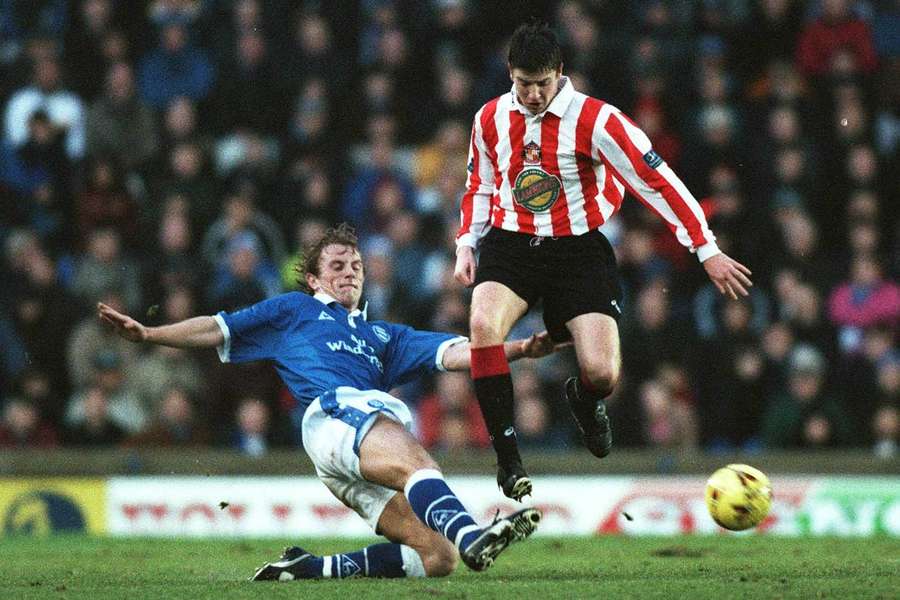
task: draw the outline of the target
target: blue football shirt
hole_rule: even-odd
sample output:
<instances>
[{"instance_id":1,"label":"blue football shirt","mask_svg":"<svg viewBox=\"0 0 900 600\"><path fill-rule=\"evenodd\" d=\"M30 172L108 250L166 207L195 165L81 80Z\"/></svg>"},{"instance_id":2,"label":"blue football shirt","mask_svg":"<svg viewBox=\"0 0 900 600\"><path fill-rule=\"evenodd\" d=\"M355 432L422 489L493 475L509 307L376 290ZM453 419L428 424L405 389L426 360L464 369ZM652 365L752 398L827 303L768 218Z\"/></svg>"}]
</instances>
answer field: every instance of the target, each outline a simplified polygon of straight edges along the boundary
<instances>
[{"instance_id":1,"label":"blue football shirt","mask_svg":"<svg viewBox=\"0 0 900 600\"><path fill-rule=\"evenodd\" d=\"M317 397L340 386L385 391L430 372L443 369L442 358L446 347L467 339L456 335L416 330L408 326L380 321L368 322L364 311L349 311L328 295L310 296L297 291L271 298L232 313L221 312L214 316L226 340L218 349L220 360L237 363L259 360L273 360L283 381L304 410Z\"/></svg>"}]
</instances>

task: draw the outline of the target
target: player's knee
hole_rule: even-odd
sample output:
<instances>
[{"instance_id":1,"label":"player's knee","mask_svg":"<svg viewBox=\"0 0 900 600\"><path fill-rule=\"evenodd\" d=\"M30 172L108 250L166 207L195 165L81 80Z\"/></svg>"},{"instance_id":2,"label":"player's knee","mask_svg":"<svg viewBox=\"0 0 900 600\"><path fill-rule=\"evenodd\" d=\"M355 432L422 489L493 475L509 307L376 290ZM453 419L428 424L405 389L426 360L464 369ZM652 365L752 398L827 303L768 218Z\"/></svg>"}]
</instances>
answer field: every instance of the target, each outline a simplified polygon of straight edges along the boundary
<instances>
[{"instance_id":1,"label":"player's knee","mask_svg":"<svg viewBox=\"0 0 900 600\"><path fill-rule=\"evenodd\" d=\"M619 376L619 370L613 365L598 362L587 365L582 368L583 377L587 379L590 383L592 388L604 397L612 394L618 382Z\"/></svg>"},{"instance_id":2,"label":"player's knee","mask_svg":"<svg viewBox=\"0 0 900 600\"><path fill-rule=\"evenodd\" d=\"M505 333L501 329L501 323L485 310L474 310L470 317L470 334L472 340L480 345L487 343L502 343L505 337Z\"/></svg>"},{"instance_id":3,"label":"player's knee","mask_svg":"<svg viewBox=\"0 0 900 600\"><path fill-rule=\"evenodd\" d=\"M457 566L459 558L456 548L446 539L440 538L430 545L422 557L427 577L444 577L453 573Z\"/></svg>"}]
</instances>

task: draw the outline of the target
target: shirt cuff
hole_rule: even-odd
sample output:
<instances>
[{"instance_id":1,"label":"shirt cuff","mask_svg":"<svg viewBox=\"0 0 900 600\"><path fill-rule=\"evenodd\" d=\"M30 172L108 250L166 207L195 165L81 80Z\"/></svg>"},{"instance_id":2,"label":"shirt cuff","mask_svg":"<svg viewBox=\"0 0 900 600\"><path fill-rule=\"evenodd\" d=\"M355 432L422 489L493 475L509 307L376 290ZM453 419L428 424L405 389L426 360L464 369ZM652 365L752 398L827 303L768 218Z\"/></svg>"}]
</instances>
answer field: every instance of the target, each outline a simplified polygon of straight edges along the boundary
<instances>
[{"instance_id":1,"label":"shirt cuff","mask_svg":"<svg viewBox=\"0 0 900 600\"><path fill-rule=\"evenodd\" d=\"M220 329L223 335L224 341L222 345L216 347L219 358L222 363L226 363L230 362L230 353L231 339L230 330L220 312L219 314L214 315L214 318Z\"/></svg>"},{"instance_id":2,"label":"shirt cuff","mask_svg":"<svg viewBox=\"0 0 900 600\"><path fill-rule=\"evenodd\" d=\"M696 249L696 253L698 258L701 263L714 256L721 253L721 251L718 247L716 243L713 241L705 244Z\"/></svg>"},{"instance_id":3,"label":"shirt cuff","mask_svg":"<svg viewBox=\"0 0 900 600\"><path fill-rule=\"evenodd\" d=\"M436 352L436 367L438 371L445 372L447 371L443 364L443 357L446 350L455 344L468 341L467 337L460 336L460 337L451 338L441 343Z\"/></svg>"},{"instance_id":4,"label":"shirt cuff","mask_svg":"<svg viewBox=\"0 0 900 600\"><path fill-rule=\"evenodd\" d=\"M461 247L470 247L474 249L476 245L476 241L472 233L467 233L460 235L456 240L456 245L458 250Z\"/></svg>"}]
</instances>

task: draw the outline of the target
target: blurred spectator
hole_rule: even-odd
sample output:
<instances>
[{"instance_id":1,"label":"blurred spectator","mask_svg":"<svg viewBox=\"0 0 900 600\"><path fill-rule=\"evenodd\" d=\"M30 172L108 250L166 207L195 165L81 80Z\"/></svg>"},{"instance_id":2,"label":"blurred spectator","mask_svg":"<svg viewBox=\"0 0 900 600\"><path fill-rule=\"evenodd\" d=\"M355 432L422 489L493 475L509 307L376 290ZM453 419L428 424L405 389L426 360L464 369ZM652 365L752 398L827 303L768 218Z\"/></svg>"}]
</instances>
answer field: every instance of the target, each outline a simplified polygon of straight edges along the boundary
<instances>
[{"instance_id":1,"label":"blurred spectator","mask_svg":"<svg viewBox=\"0 0 900 600\"><path fill-rule=\"evenodd\" d=\"M867 23L852 14L850 0L823 0L821 15L812 22L807 24L800 36L797 48L797 62L806 75L821 76L833 69L834 62L840 57L840 52L848 52L855 68L864 73L872 73L877 66L877 59L870 29Z\"/></svg>"},{"instance_id":2,"label":"blurred spectator","mask_svg":"<svg viewBox=\"0 0 900 600\"><path fill-rule=\"evenodd\" d=\"M117 231L105 227L88 232L84 255L77 261L71 287L72 293L79 297L86 307L92 307L107 290L119 290L127 310L134 312L140 308L142 301L140 285L140 274L136 264L125 255L121 247L121 237Z\"/></svg>"},{"instance_id":3,"label":"blurred spectator","mask_svg":"<svg viewBox=\"0 0 900 600\"><path fill-rule=\"evenodd\" d=\"M716 451L725 451L737 447L753 448L758 445L757 434L762 415L765 408L763 358L759 348L759 335L766 323L754 328L752 307L743 300L725 300L721 306L718 332L704 344L695 358L696 389L699 397L700 426L703 444Z\"/></svg>"},{"instance_id":4,"label":"blurred spectator","mask_svg":"<svg viewBox=\"0 0 900 600\"><path fill-rule=\"evenodd\" d=\"M6 107L4 132L6 138L16 146L25 144L29 136L28 130L30 118L37 111L45 112L52 127L62 135L68 157L73 160L81 159L85 150L85 110L83 102L78 96L63 87L62 67L57 59L46 58L34 63L31 84L16 91L10 98Z\"/></svg>"},{"instance_id":5,"label":"blurred spectator","mask_svg":"<svg viewBox=\"0 0 900 600\"><path fill-rule=\"evenodd\" d=\"M86 400L92 389L97 388L106 398L110 419L123 429L131 433L137 432L145 426L148 419L148 412L128 382L122 356L114 350L105 349L98 352L91 358L91 375L89 385L73 395L67 406L65 420L68 425L74 426L84 421L87 409Z\"/></svg>"},{"instance_id":6,"label":"blurred spectator","mask_svg":"<svg viewBox=\"0 0 900 600\"><path fill-rule=\"evenodd\" d=\"M347 184L341 204L341 217L356 227L363 238L370 233L383 233L387 225L400 209L412 209L414 197L413 187L410 181L393 165L394 147L389 141L377 140L371 146L371 165L361 165L355 170Z\"/></svg>"},{"instance_id":7,"label":"blurred spectator","mask_svg":"<svg viewBox=\"0 0 900 600\"><path fill-rule=\"evenodd\" d=\"M420 440L426 449L455 450L466 448L488 448L490 441L478 405L473 393L470 380L465 373L455 372L440 373L435 379L435 390L421 400L416 411L417 420L416 427Z\"/></svg>"},{"instance_id":8,"label":"blurred spectator","mask_svg":"<svg viewBox=\"0 0 900 600\"><path fill-rule=\"evenodd\" d=\"M335 46L331 26L325 16L312 11L299 10L293 23L292 43L287 53L287 61L283 66L285 74L289 79L299 82L311 77L319 78L328 83L332 90L342 90L346 85L348 75L351 71L341 48Z\"/></svg>"},{"instance_id":9,"label":"blurred spectator","mask_svg":"<svg viewBox=\"0 0 900 600\"><path fill-rule=\"evenodd\" d=\"M876 457L885 460L894 459L898 454L898 443L900 443L900 411L895 403L894 405L885 405L878 409L873 420L873 428L875 435L875 439L874 452Z\"/></svg>"},{"instance_id":10,"label":"blurred spectator","mask_svg":"<svg viewBox=\"0 0 900 600\"><path fill-rule=\"evenodd\" d=\"M152 299L160 298L174 289L184 288L199 289L205 269L194 250L195 240L193 227L189 213L189 204L183 196L173 195L164 202L161 217L151 224L156 230L156 242L149 252L145 252L145 264L142 270L145 277L144 289L146 290L145 298Z\"/></svg>"},{"instance_id":11,"label":"blurred spectator","mask_svg":"<svg viewBox=\"0 0 900 600\"><path fill-rule=\"evenodd\" d=\"M690 408L676 399L666 385L654 379L650 379L640 385L639 396L644 418L644 442L652 448L675 448L690 449L697 446L697 426L696 419Z\"/></svg>"},{"instance_id":12,"label":"blurred spectator","mask_svg":"<svg viewBox=\"0 0 900 600\"><path fill-rule=\"evenodd\" d=\"M763 430L763 441L769 449L820 448L836 447L850 442L847 417L840 405L825 386L827 364L821 353L812 346L798 345L791 354L787 387L772 399L764 417Z\"/></svg>"},{"instance_id":13,"label":"blurred spectator","mask_svg":"<svg viewBox=\"0 0 900 600\"><path fill-rule=\"evenodd\" d=\"M854 435L861 445L867 445L872 439L871 423L879 404L895 402L893 395L889 391L891 378L889 374L884 381L888 387L882 386L882 377L892 372L890 365L896 359L895 346L896 330L884 327L870 327L862 331L857 351L847 354L842 352L835 366L835 379L839 384Z\"/></svg>"},{"instance_id":14,"label":"blurred spectator","mask_svg":"<svg viewBox=\"0 0 900 600\"><path fill-rule=\"evenodd\" d=\"M787 381L789 357L794 347L795 341L794 333L787 323L779 321L770 325L763 334L761 340L761 349L763 353L765 362L764 371L765 382L764 393L764 398L771 398L775 392L785 389Z\"/></svg>"},{"instance_id":15,"label":"blurred spectator","mask_svg":"<svg viewBox=\"0 0 900 600\"><path fill-rule=\"evenodd\" d=\"M339 154L334 134L336 108L333 103L324 79L312 78L301 82L298 93L290 103L291 110L287 120L287 129L282 131L285 154L298 159L311 158L323 164L330 164Z\"/></svg>"},{"instance_id":16,"label":"blurred spectator","mask_svg":"<svg viewBox=\"0 0 900 600\"><path fill-rule=\"evenodd\" d=\"M64 444L75 447L113 447L118 445L124 438L126 434L125 429L118 425L109 411L109 404L106 391L101 386L93 386L84 391L82 402L83 410L82 418L67 426L63 432Z\"/></svg>"},{"instance_id":17,"label":"blurred spectator","mask_svg":"<svg viewBox=\"0 0 900 600\"><path fill-rule=\"evenodd\" d=\"M212 136L200 128L199 119L197 112L197 102L185 96L179 96L170 100L165 108L162 123L163 128L162 135L164 150L169 151L182 143L191 143L198 144L202 153L207 153L212 147Z\"/></svg>"},{"instance_id":18,"label":"blurred spectator","mask_svg":"<svg viewBox=\"0 0 900 600\"><path fill-rule=\"evenodd\" d=\"M279 96L281 92L278 87L280 73L273 64L268 39L263 31L250 30L238 33L232 55L228 57L221 68L216 87L211 96L214 102L213 113L213 127L220 132L232 131L237 128L246 128L259 133L276 133L279 128L278 124L284 122L283 101Z\"/></svg>"},{"instance_id":19,"label":"blurred spectator","mask_svg":"<svg viewBox=\"0 0 900 600\"><path fill-rule=\"evenodd\" d=\"M127 438L124 443L127 447L140 448L154 448L193 447L207 445L210 440L205 426L198 421L193 401L187 392L177 387L167 389L159 405L157 414L153 422L145 429Z\"/></svg>"},{"instance_id":20,"label":"blurred spectator","mask_svg":"<svg viewBox=\"0 0 900 600\"><path fill-rule=\"evenodd\" d=\"M249 456L258 457L265 455L269 450L270 411L266 404L257 398L249 397L244 399L239 403L235 420L236 422L231 441L232 447Z\"/></svg>"},{"instance_id":21,"label":"blurred spectator","mask_svg":"<svg viewBox=\"0 0 900 600\"><path fill-rule=\"evenodd\" d=\"M473 89L474 84L472 76L467 70L454 65L449 65L442 68L437 75L438 83L437 94L435 100L427 105L421 106L413 112L415 119L410 125L409 132L410 141L420 143L428 140L434 127L434 116L438 115L452 121L467 122L480 106L473 101L474 96Z\"/></svg>"},{"instance_id":22,"label":"blurred spectator","mask_svg":"<svg viewBox=\"0 0 900 600\"><path fill-rule=\"evenodd\" d=\"M52 372L32 362L19 375L15 381L14 394L26 402L33 405L43 417L53 424L61 422L62 415L65 409L65 402L59 389L55 387L55 383Z\"/></svg>"},{"instance_id":23,"label":"blurred spectator","mask_svg":"<svg viewBox=\"0 0 900 600\"><path fill-rule=\"evenodd\" d=\"M58 246L65 244L64 233L71 215L69 203L71 166L63 147L63 137L61 131L51 123L48 114L41 108L31 114L27 123L28 136L24 144L15 149L4 142L2 151L4 155L0 169L0 180L16 194L5 194L0 198L8 223L26 226L34 230L41 238Z\"/></svg>"},{"instance_id":24,"label":"blurred spectator","mask_svg":"<svg viewBox=\"0 0 900 600\"><path fill-rule=\"evenodd\" d=\"M129 171L146 165L160 149L160 139L157 121L153 111L136 95L133 70L127 63L118 62L109 66L106 72L103 94L90 105L86 121L86 145L88 154L92 156L112 155Z\"/></svg>"},{"instance_id":25,"label":"blurred spectator","mask_svg":"<svg viewBox=\"0 0 900 600\"><path fill-rule=\"evenodd\" d=\"M656 279L641 289L634 301L634 310L626 324L622 350L623 365L628 377L636 381L643 381L650 378L659 364L664 361L677 359L683 356L685 344L688 343L690 333L680 320L672 317L668 284L665 279Z\"/></svg>"},{"instance_id":26,"label":"blurred spectator","mask_svg":"<svg viewBox=\"0 0 900 600\"><path fill-rule=\"evenodd\" d=\"M257 190L251 185L242 185L227 195L223 202L220 216L206 230L202 244L202 256L209 265L219 264L228 248L236 238L251 232L260 245L258 249L269 266L280 265L287 254L283 235L279 226L272 218L257 207L256 198Z\"/></svg>"},{"instance_id":27,"label":"blurred spectator","mask_svg":"<svg viewBox=\"0 0 900 600\"><path fill-rule=\"evenodd\" d=\"M77 303L61 284L58 267L38 238L32 232L25 230L16 230L6 238L6 275L4 279L4 295L9 303L11 320L15 330L3 345L4 360L11 366L14 361L26 359L51 375L53 389L64 395L68 389L68 380L65 367L65 341L69 340L78 316ZM22 344L25 354L21 355L17 352L15 342Z\"/></svg>"},{"instance_id":28,"label":"blurred spectator","mask_svg":"<svg viewBox=\"0 0 900 600\"><path fill-rule=\"evenodd\" d=\"M136 394L147 414L156 414L165 394L170 388L177 387L184 390L193 398L201 398L205 390L205 374L198 361L188 350L155 345L140 361L129 375L129 388Z\"/></svg>"},{"instance_id":29,"label":"blurred spectator","mask_svg":"<svg viewBox=\"0 0 900 600\"><path fill-rule=\"evenodd\" d=\"M393 298L399 286L395 285L395 275L392 260L392 250L390 242L382 237L374 237L366 244L364 253L366 284L365 296L369 307L369 314L380 319L393 320L392 316L397 314Z\"/></svg>"},{"instance_id":30,"label":"blurred spectator","mask_svg":"<svg viewBox=\"0 0 900 600\"><path fill-rule=\"evenodd\" d=\"M874 257L869 255L860 255L853 260L849 281L842 283L832 290L828 303L830 320L839 328L838 335L842 350L854 353L862 342L862 329L873 326L882 326L893 328L900 326L900 285L884 279L882 275L882 267Z\"/></svg>"},{"instance_id":31,"label":"blurred spectator","mask_svg":"<svg viewBox=\"0 0 900 600\"><path fill-rule=\"evenodd\" d=\"M514 419L517 440L521 448L566 449L574 437L571 427L556 423L544 395L540 379L535 367L517 365L514 381L516 398Z\"/></svg>"},{"instance_id":32,"label":"blurred spectator","mask_svg":"<svg viewBox=\"0 0 900 600\"><path fill-rule=\"evenodd\" d=\"M217 174L224 179L238 175L248 176L252 178L270 183L277 170L281 151L278 143L275 138L263 136L255 131L244 128L239 128L230 133L218 139L214 147L214 163Z\"/></svg>"},{"instance_id":33,"label":"blurred spectator","mask_svg":"<svg viewBox=\"0 0 900 600\"><path fill-rule=\"evenodd\" d=\"M416 171L414 177L416 186L420 188L427 188L436 184L444 176L448 174L453 176L454 187L461 188L465 183L465 178L462 172L458 170L459 165L466 163L467 159L469 140L469 132L464 119L456 119L448 118L439 125L433 138L417 148L414 161ZM444 209L444 206L435 206L436 202L431 202L427 210ZM456 194L452 197L452 204L456 205Z\"/></svg>"},{"instance_id":34,"label":"blurred spectator","mask_svg":"<svg viewBox=\"0 0 900 600\"><path fill-rule=\"evenodd\" d=\"M806 282L792 280L788 272L780 272L778 276L786 275L785 280L777 282L780 317L791 326L798 340L810 343L832 356L836 346L836 339L833 331L825 317L825 303L819 288Z\"/></svg>"},{"instance_id":35,"label":"blurred spectator","mask_svg":"<svg viewBox=\"0 0 900 600\"><path fill-rule=\"evenodd\" d=\"M73 13L72 21L66 32L65 43L66 71L73 74L92 74L105 73L109 65L108 59L110 54L109 43L109 35L116 30L116 4L111 0L83 0ZM76 78L72 83L80 95L87 100L92 100L100 92L100 80L94 76Z\"/></svg>"},{"instance_id":36,"label":"blurred spectator","mask_svg":"<svg viewBox=\"0 0 900 600\"><path fill-rule=\"evenodd\" d=\"M750 14L741 27L735 31L735 47L733 53L735 64L740 73L751 81L762 73L766 66L774 60L792 59L802 24L803 12L803 4L789 0L761 0L763 1L750 3Z\"/></svg>"},{"instance_id":37,"label":"blurred spectator","mask_svg":"<svg viewBox=\"0 0 900 600\"><path fill-rule=\"evenodd\" d=\"M275 295L281 291L280 275L272 263L266 260L260 241L254 233L247 231L234 236L230 241L217 265L208 289L207 298L208 305L219 310L234 311Z\"/></svg>"},{"instance_id":38,"label":"blurred spectator","mask_svg":"<svg viewBox=\"0 0 900 600\"><path fill-rule=\"evenodd\" d=\"M130 372L139 360L140 352L139 346L120 337L102 323L92 313L76 325L67 339L66 350L66 369L73 387L81 388L89 384L93 375L93 358L102 351L109 350L116 352L120 358L125 371ZM126 311L121 295L113 289L104 293L98 300L120 311Z\"/></svg>"},{"instance_id":39,"label":"blurred spectator","mask_svg":"<svg viewBox=\"0 0 900 600\"><path fill-rule=\"evenodd\" d=\"M0 420L0 448L51 448L57 446L57 433L50 424L43 421L36 406L19 398L12 397L6 399L2 409L2 420Z\"/></svg>"},{"instance_id":40,"label":"blurred spectator","mask_svg":"<svg viewBox=\"0 0 900 600\"><path fill-rule=\"evenodd\" d=\"M37 3L29 0L8 0L0 3L0 60L4 64L11 64L17 60L24 51L29 39L42 35L60 38L69 23L67 0L49 0Z\"/></svg>"},{"instance_id":41,"label":"blurred spectator","mask_svg":"<svg viewBox=\"0 0 900 600\"><path fill-rule=\"evenodd\" d=\"M139 206L126 188L123 174L117 161L110 156L97 156L89 161L85 168L85 176L83 185L75 198L75 214L77 221L78 240L81 247L86 247L95 230L107 228L116 231L119 238L132 250L136 250L141 241L138 235L138 218Z\"/></svg>"},{"instance_id":42,"label":"blurred spectator","mask_svg":"<svg viewBox=\"0 0 900 600\"><path fill-rule=\"evenodd\" d=\"M204 100L212 89L216 76L215 67L205 52L191 43L190 32L181 20L175 18L162 20L159 36L159 44L145 55L140 62L138 69L138 86L142 98L154 109L163 109L170 101L179 96L185 96L193 100Z\"/></svg>"},{"instance_id":43,"label":"blurred spectator","mask_svg":"<svg viewBox=\"0 0 900 600\"><path fill-rule=\"evenodd\" d=\"M186 198L190 205L190 213L197 227L201 227L210 223L218 212L219 202L216 196L216 181L211 175L206 154L200 141L186 140L174 145L165 156L165 165L156 171L155 189L159 198L177 194Z\"/></svg>"}]
</instances>

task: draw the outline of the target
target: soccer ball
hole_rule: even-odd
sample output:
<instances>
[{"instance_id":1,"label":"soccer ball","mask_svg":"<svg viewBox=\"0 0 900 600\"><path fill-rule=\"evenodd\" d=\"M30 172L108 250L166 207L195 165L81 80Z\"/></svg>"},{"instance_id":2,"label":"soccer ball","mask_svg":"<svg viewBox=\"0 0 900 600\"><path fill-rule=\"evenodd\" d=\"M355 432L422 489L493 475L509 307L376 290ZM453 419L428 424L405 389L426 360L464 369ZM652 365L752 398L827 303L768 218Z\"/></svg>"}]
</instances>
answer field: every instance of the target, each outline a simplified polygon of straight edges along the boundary
<instances>
[{"instance_id":1,"label":"soccer ball","mask_svg":"<svg viewBox=\"0 0 900 600\"><path fill-rule=\"evenodd\" d=\"M764 473L750 466L741 464L730 464L714 472L707 482L705 493L705 498L708 510L714 521L723 528L734 531L741 531L757 526L768 514L771 504L772 495L769 479Z\"/></svg>"}]
</instances>

